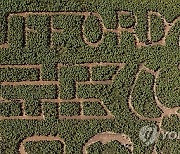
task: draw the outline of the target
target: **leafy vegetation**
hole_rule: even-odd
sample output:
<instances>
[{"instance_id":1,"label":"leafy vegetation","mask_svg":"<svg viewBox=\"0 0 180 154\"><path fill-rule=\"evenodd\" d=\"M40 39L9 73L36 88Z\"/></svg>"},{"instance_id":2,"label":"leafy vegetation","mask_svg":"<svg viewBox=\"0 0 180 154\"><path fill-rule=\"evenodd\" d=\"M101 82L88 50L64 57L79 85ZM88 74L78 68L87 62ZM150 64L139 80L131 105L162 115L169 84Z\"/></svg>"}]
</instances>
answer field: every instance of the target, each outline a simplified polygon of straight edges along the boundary
<instances>
[{"instance_id":1,"label":"leafy vegetation","mask_svg":"<svg viewBox=\"0 0 180 154\"><path fill-rule=\"evenodd\" d=\"M97 67L93 67L92 70L92 80L97 81L111 80L113 76L117 71L118 67L116 66L95 66Z\"/></svg>"},{"instance_id":2,"label":"leafy vegetation","mask_svg":"<svg viewBox=\"0 0 180 154\"><path fill-rule=\"evenodd\" d=\"M110 86L106 85L100 85L102 84L95 85L91 84L87 85L88 84L81 84L83 85L78 85L77 92L78 97L81 98L103 98L101 97L106 96L107 98L108 94L109 90L110 90Z\"/></svg>"},{"instance_id":3,"label":"leafy vegetation","mask_svg":"<svg viewBox=\"0 0 180 154\"><path fill-rule=\"evenodd\" d=\"M26 101L25 106L25 111L26 115L35 116L36 116L40 115L42 111L41 110L41 102L38 100L43 99L52 99L57 97L56 91L57 87L52 85L48 86L39 86L25 85L23 86L3 86L2 89L2 97L6 99L23 99Z\"/></svg>"},{"instance_id":4,"label":"leafy vegetation","mask_svg":"<svg viewBox=\"0 0 180 154\"><path fill-rule=\"evenodd\" d=\"M39 100L27 100L25 104L25 109L24 107L25 111L25 114L31 116L40 116L42 111L41 108L41 104Z\"/></svg>"},{"instance_id":5,"label":"leafy vegetation","mask_svg":"<svg viewBox=\"0 0 180 154\"><path fill-rule=\"evenodd\" d=\"M57 88L57 86L53 85L21 85L23 86L19 85L21 86L3 86L2 89L2 97L6 99L25 99L31 100L43 98L41 99L53 99L57 98L57 92L56 94Z\"/></svg>"},{"instance_id":6,"label":"leafy vegetation","mask_svg":"<svg viewBox=\"0 0 180 154\"><path fill-rule=\"evenodd\" d=\"M134 19L133 15L129 14L124 14L120 15L119 19L119 23L122 28L130 28L134 26L135 22L135 17Z\"/></svg>"},{"instance_id":7,"label":"leafy vegetation","mask_svg":"<svg viewBox=\"0 0 180 154\"><path fill-rule=\"evenodd\" d=\"M160 117L162 113L162 112L158 106L156 104L154 95L153 91L153 87L154 79L153 75L150 74L144 71L142 71L139 76L137 82L133 91L132 98L132 103L136 111L140 114L146 117L153 117L151 118Z\"/></svg>"},{"instance_id":8,"label":"leafy vegetation","mask_svg":"<svg viewBox=\"0 0 180 154\"><path fill-rule=\"evenodd\" d=\"M76 116L80 115L81 110L80 105L80 103L78 102L69 102L67 103L66 101L65 103L61 103L60 106L60 115L67 116Z\"/></svg>"},{"instance_id":9,"label":"leafy vegetation","mask_svg":"<svg viewBox=\"0 0 180 154\"><path fill-rule=\"evenodd\" d=\"M15 68L17 69L13 68L0 68L1 74L0 79L1 83L2 81L6 81L15 82L28 80L31 81L35 81L39 80L39 75L40 73L38 69L29 69Z\"/></svg>"},{"instance_id":10,"label":"leafy vegetation","mask_svg":"<svg viewBox=\"0 0 180 154\"><path fill-rule=\"evenodd\" d=\"M89 42L94 43L98 42L102 37L102 25L101 25L99 20L96 16L92 15L90 15L86 20L84 26L85 27L84 30L85 35Z\"/></svg>"},{"instance_id":11,"label":"leafy vegetation","mask_svg":"<svg viewBox=\"0 0 180 154\"><path fill-rule=\"evenodd\" d=\"M8 24L9 24L8 35L8 40L10 44L10 47L13 48L20 48L24 47L24 30L23 32L24 21L22 17L16 16L12 16L14 17L10 17Z\"/></svg>"},{"instance_id":12,"label":"leafy vegetation","mask_svg":"<svg viewBox=\"0 0 180 154\"><path fill-rule=\"evenodd\" d=\"M55 85L21 85L17 86L3 85L2 82L36 81L40 78L38 70L34 69L1 69L0 86L0 115L7 116L23 115L18 108L21 108L20 103L12 103L16 100L21 99L25 100L25 113L29 116L35 116L40 115L43 108L44 120L26 120L22 119L4 120L0 120L0 153L5 154L18 154L21 141L31 136L55 136L59 135L65 141L66 153L81 154L83 147L91 138L99 133L106 132L124 133L130 137L133 144L133 153L152 153L155 145L145 146L139 138L139 131L144 126L157 124L156 121L141 120L129 109L128 100L138 69L139 63L145 63L147 67L155 71L160 70L160 73L157 79L157 96L160 102L166 107L170 108L179 107L179 71L178 66L180 61L179 48L180 20L175 21L179 16L180 9L178 0L171 1L155 0L134 1L104 0L90 1L86 0L80 1L72 1L28 0L23 1L17 0L8 0L4 1L0 1L0 65L42 65L40 72L41 77L43 81L59 81L59 86ZM53 102L42 103L40 99L67 99L73 99L77 97L82 99L87 98L94 98L102 100L104 104L113 115L114 119L57 119L57 113L61 110L61 106ZM152 89L152 84L155 78L149 74L143 73L138 80L133 95L133 104L135 108L140 114L150 118L160 116L160 112L155 104ZM90 72L88 67L82 66L78 64L91 63L125 63L125 67L118 72L114 79L112 84L82 84L76 85L76 82L90 81ZM148 11L158 12L172 25L166 37L164 46L160 45L154 45L150 43L147 36L148 28ZM96 27L101 21L108 30L104 31L102 42L96 47L90 46L84 42L82 29L85 19L84 13L98 13L101 19L90 16L85 27L92 32L85 34L89 41L96 42L102 33L102 27ZM179 153L179 141L159 139L155 144L158 153L163 152L168 152L174 154ZM49 142L42 144L28 143L32 145L27 146L26 151L33 153L39 153L43 149L51 154L51 147L54 153L59 153L60 148ZM151 29L152 41L158 41L162 36L164 27L162 21L158 17L152 16ZM99 144L93 147L89 153L100 153L103 151L110 153L110 149L118 153L128 153L126 148L113 142L113 144L103 146ZM167 131L175 130L179 131L179 117L175 115L168 117L163 117L162 122L162 128ZM74 104L69 102L64 104L63 111L63 115L78 115L80 110L78 103ZM93 77L96 80L106 80L112 77L113 71L105 69L105 73L101 70L95 71ZM131 12L132 17L137 17L137 23L135 24L131 21L131 17L118 18L117 11L124 11ZM119 35L116 29L119 23L125 27L129 27L133 25L134 32L130 32L124 31ZM92 17L95 23L88 24ZM138 46L137 38L135 38L135 33L141 45ZM58 68L58 63L63 66ZM144 42L147 46L141 46Z\"/></svg>"},{"instance_id":13,"label":"leafy vegetation","mask_svg":"<svg viewBox=\"0 0 180 154\"><path fill-rule=\"evenodd\" d=\"M83 109L84 115L91 116L106 116L107 114L102 105L100 104L102 103L96 102L84 102L83 105Z\"/></svg>"},{"instance_id":14,"label":"leafy vegetation","mask_svg":"<svg viewBox=\"0 0 180 154\"><path fill-rule=\"evenodd\" d=\"M59 104L50 102L46 102L44 103L43 104L43 110L45 118L48 118L46 119L50 118L53 119L51 118L57 119L59 115L57 114L59 113L58 110L58 105Z\"/></svg>"},{"instance_id":15,"label":"leafy vegetation","mask_svg":"<svg viewBox=\"0 0 180 154\"><path fill-rule=\"evenodd\" d=\"M176 107L180 106L180 75L180 71L179 71L177 66L167 66L167 67L161 70L157 83L158 84L157 89L157 94L159 99L161 103L170 108Z\"/></svg>"},{"instance_id":16,"label":"leafy vegetation","mask_svg":"<svg viewBox=\"0 0 180 154\"><path fill-rule=\"evenodd\" d=\"M39 142L29 141L31 142L26 142L25 145L25 150L26 150L28 154L33 154L37 153L42 154L63 154L64 151L63 146L64 146L62 142L58 141L37 141Z\"/></svg>"},{"instance_id":17,"label":"leafy vegetation","mask_svg":"<svg viewBox=\"0 0 180 154\"><path fill-rule=\"evenodd\" d=\"M107 154L109 153L112 154L110 153L123 154L121 153L126 154L130 154L130 151L122 145L117 141L112 141L104 145L100 142L97 142L89 146L88 150L88 154Z\"/></svg>"},{"instance_id":18,"label":"leafy vegetation","mask_svg":"<svg viewBox=\"0 0 180 154\"><path fill-rule=\"evenodd\" d=\"M87 81L89 79L89 75L88 68L83 66L70 66L68 67L64 67L60 68L59 73L60 89L60 97L63 99L70 99L75 98L76 89L75 86L77 81Z\"/></svg>"},{"instance_id":19,"label":"leafy vegetation","mask_svg":"<svg viewBox=\"0 0 180 154\"><path fill-rule=\"evenodd\" d=\"M44 48L48 48L50 43L50 31L49 27L50 21L49 17L45 15L29 15L26 19L27 27L32 30L30 31L28 31L27 34L27 48L31 48L34 49L38 48L39 49Z\"/></svg>"},{"instance_id":20,"label":"leafy vegetation","mask_svg":"<svg viewBox=\"0 0 180 154\"><path fill-rule=\"evenodd\" d=\"M54 81L58 79L57 74L57 68L56 64L52 63L46 63L44 64L43 65L42 70L41 74L42 72L41 77L42 75L42 80L49 81Z\"/></svg>"},{"instance_id":21,"label":"leafy vegetation","mask_svg":"<svg viewBox=\"0 0 180 154\"><path fill-rule=\"evenodd\" d=\"M53 27L56 29L63 29L63 32L61 33L57 32L53 32L52 39L53 44L55 47L59 46L63 47L72 48L70 47L76 48L80 47L85 44L84 43L82 40L81 33L81 26L84 18L83 16L69 15L54 15L52 19Z\"/></svg>"},{"instance_id":22,"label":"leafy vegetation","mask_svg":"<svg viewBox=\"0 0 180 154\"><path fill-rule=\"evenodd\" d=\"M136 33L138 37L141 42L145 42L147 45L148 41L147 36L148 26L147 17L148 19L147 14L147 13L146 9L142 8L137 12L137 23L138 23L135 28Z\"/></svg>"},{"instance_id":23,"label":"leafy vegetation","mask_svg":"<svg viewBox=\"0 0 180 154\"><path fill-rule=\"evenodd\" d=\"M13 116L21 116L22 114L22 109L21 111L22 107L22 104L18 101L14 101L16 100L9 102L0 102L0 116L8 117Z\"/></svg>"},{"instance_id":24,"label":"leafy vegetation","mask_svg":"<svg viewBox=\"0 0 180 154\"><path fill-rule=\"evenodd\" d=\"M164 22L161 18L161 17L155 15L151 15L150 18L150 29L151 39L153 42L157 42L157 41L161 40L164 35L164 27L165 27L163 23Z\"/></svg>"},{"instance_id":25,"label":"leafy vegetation","mask_svg":"<svg viewBox=\"0 0 180 154\"><path fill-rule=\"evenodd\" d=\"M176 115L172 115L169 117L165 117L162 122L162 127L165 132L165 134L161 134L159 138L159 141L157 145L157 152L165 152L169 151L167 152L174 154L178 153L180 149L179 144L180 144L179 137L180 125L179 120L180 120L178 116Z\"/></svg>"}]
</instances>

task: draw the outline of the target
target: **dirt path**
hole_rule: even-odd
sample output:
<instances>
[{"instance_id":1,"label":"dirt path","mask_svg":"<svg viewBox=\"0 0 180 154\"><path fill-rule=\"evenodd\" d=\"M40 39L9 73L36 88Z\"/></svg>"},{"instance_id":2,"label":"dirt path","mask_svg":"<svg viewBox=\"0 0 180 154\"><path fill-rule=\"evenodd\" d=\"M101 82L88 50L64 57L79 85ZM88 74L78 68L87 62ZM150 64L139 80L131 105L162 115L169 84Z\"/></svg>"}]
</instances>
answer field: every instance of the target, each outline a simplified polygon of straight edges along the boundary
<instances>
[{"instance_id":1,"label":"dirt path","mask_svg":"<svg viewBox=\"0 0 180 154\"><path fill-rule=\"evenodd\" d=\"M14 86L25 85L57 85L60 83L57 81L22 81L20 82L2 82L2 84L0 85L5 86L10 85Z\"/></svg>"},{"instance_id":2,"label":"dirt path","mask_svg":"<svg viewBox=\"0 0 180 154\"><path fill-rule=\"evenodd\" d=\"M162 121L164 117L169 117L174 114L175 114L180 117L180 113L179 115L178 111L180 108L180 107L170 108L165 107L158 99L156 90L157 88L157 80L159 76L160 72L160 70L156 71L156 72L145 67L144 64L142 64L139 66L139 70L137 74L136 75L134 83L131 90L132 90L130 94L129 100L128 102L130 110L138 117L142 120L155 121L156 121L159 128L159 133L165 131L161 128L162 124ZM149 73L153 75L154 77L155 75L155 79L154 83L153 88L155 99L156 105L161 109L163 113L162 114L159 118L148 118L141 115L135 110L132 104L132 93L136 83L138 79L138 77L140 73L143 69L144 70ZM153 151L153 154L157 154L156 150L156 146Z\"/></svg>"},{"instance_id":3,"label":"dirt path","mask_svg":"<svg viewBox=\"0 0 180 154\"><path fill-rule=\"evenodd\" d=\"M0 49L3 48L1 49L5 48L9 48L9 44L7 43L3 44L0 44Z\"/></svg>"},{"instance_id":4,"label":"dirt path","mask_svg":"<svg viewBox=\"0 0 180 154\"><path fill-rule=\"evenodd\" d=\"M0 120L10 120L21 119L24 120L22 119L27 120L44 120L44 118L42 114L39 116L31 116L25 115L25 108L24 110L25 103L26 101L22 99L15 99L20 102L19 103L23 104L21 105L21 109L22 115L20 116L10 116L8 117L0 116ZM1 98L0 97L0 102L9 102L10 104L11 100L8 100Z\"/></svg>"},{"instance_id":5,"label":"dirt path","mask_svg":"<svg viewBox=\"0 0 180 154\"><path fill-rule=\"evenodd\" d=\"M26 69L30 68L41 69L42 67L41 63L40 65L32 65L26 64L28 65L0 65L0 68L17 68Z\"/></svg>"},{"instance_id":6,"label":"dirt path","mask_svg":"<svg viewBox=\"0 0 180 154\"><path fill-rule=\"evenodd\" d=\"M160 131L161 132L165 131L161 128L162 124L162 121L164 117L169 117L174 114L178 115L179 116L180 114L177 113L180 108L180 107L170 108L165 107L159 100L157 96L157 89L156 91L157 87L157 80L159 76L160 72L160 70L158 70L155 76L155 82L153 88L154 93L155 97L155 100L157 105L163 112L161 116L161 120L158 124Z\"/></svg>"},{"instance_id":7,"label":"dirt path","mask_svg":"<svg viewBox=\"0 0 180 154\"><path fill-rule=\"evenodd\" d=\"M180 113L178 113L178 111L180 108L180 107L170 108L165 107L158 99L156 90L157 88L157 80L159 76L160 72L160 70L156 71L154 71L144 66L144 64L142 64L139 66L139 70L137 74L136 75L134 83L132 87L128 102L130 110L139 118L142 120L155 121L156 121L159 128L159 132L157 133L163 132L165 131L161 128L162 124L162 121L164 117L170 117L170 115L175 114L179 116L180 118ZM132 104L132 94L133 90L135 87L135 85L138 79L138 77L142 70L144 70L149 73L153 75L154 77L155 75L155 79L154 83L153 88L155 99L155 100L157 107L158 107L163 111L162 115L158 118L148 118L141 115L135 110ZM152 154L157 154L156 147L156 145L155 144Z\"/></svg>"},{"instance_id":8,"label":"dirt path","mask_svg":"<svg viewBox=\"0 0 180 154\"><path fill-rule=\"evenodd\" d=\"M78 119L82 120L93 119L111 119L115 117L112 114L100 99L91 98L87 99L80 98L76 98L74 99L70 99L66 100L62 99L41 99L42 104L43 103L46 102L58 103L59 104L63 102L68 102L66 103L72 102L76 102L81 104L81 115L75 116L63 116L59 114L59 119ZM84 115L84 113L82 103L85 102L99 102L106 112L108 114L105 116L88 116Z\"/></svg>"},{"instance_id":9,"label":"dirt path","mask_svg":"<svg viewBox=\"0 0 180 154\"><path fill-rule=\"evenodd\" d=\"M134 85L132 86L132 90L128 102L130 110L138 117L143 120L156 121L159 123L159 128L161 128L162 120L165 117L169 116L173 114L180 116L180 113L176 113L180 108L180 107L170 108L165 107L158 99L156 90L157 88L156 82L160 72L160 69L156 72L147 68L143 65L144 64L140 65L138 73L137 73ZM155 81L153 89L155 96L155 100L157 105L164 113L158 118L147 118L137 113L132 104L132 93L136 83L139 75L142 70L144 70L150 73L155 76ZM28 15L34 15L32 14L41 15L47 15L51 16L50 24L50 28L52 32L56 32L60 33L64 30L58 29L53 28L52 17L54 15L58 15L62 14L67 15L81 15L85 17L84 22L86 21L88 16L91 14L95 16L99 19L103 34L101 39L96 42L97 43L92 43L88 41L84 34L84 24L83 22L82 29L82 33L83 33L82 37L85 43L90 46L97 47L104 42L104 34L110 32L115 32L119 38L123 31L127 31L131 33L135 36L136 42L135 40L137 48L149 46L142 42L140 42L135 32L135 27L129 28L123 28L119 26L115 29L107 29L104 24L102 18L99 13L83 12L24 12L22 13L14 13L9 15L9 17L16 15L22 16L26 19ZM81 116L71 116L73 117L61 116L58 118L62 119L78 119L82 120L87 119L102 119L115 118L111 113L103 103L103 102L98 99L86 99L76 98L71 100L53 99L41 99L42 103L45 102L61 103L62 102L81 102ZM124 135L120 134L115 134L110 132L106 132L108 133L99 134L90 139L86 144L83 150L84 154L87 153L86 150L87 147L97 141L99 141L105 144L113 140L117 140L124 145L132 145L128 148L133 151L132 143L128 137ZM163 38L157 42L153 42L149 45L153 46L155 45L159 45L166 46L166 38L170 30L180 18L178 16L172 23L168 23L164 17L157 12L148 11L148 28L147 37L151 42L150 16L154 14L160 17L164 21L165 29ZM91 100L92 102L96 101L100 102L104 109L107 111L108 115L106 116L85 116L83 112L82 102ZM42 78L40 74L40 81L32 81L10 82L3 82L0 84L4 86L7 85L11 85L15 86L22 85L59 85L59 81L42 81ZM58 140L64 143L64 141L58 137L37 136L33 136L24 140L21 144L19 150L21 154L25 154L24 146L23 144L29 141L36 141L45 140L49 141L54 140ZM0 116L0 120L11 119L32 119L43 120L45 115L37 116L29 116L25 115L24 109L24 105L25 101L21 99L22 103L23 116L1 117ZM34 68L42 70L42 65L0 65L0 68ZM76 86L79 84L112 84L116 74L114 74L112 80L102 81L92 81L92 78L90 78L90 81L82 82L76 82ZM85 66L89 67L89 72L92 77L92 67L97 66L101 66L116 65L113 63L89 63L85 64L76 64L80 66ZM9 43L0 44L0 48L9 48ZM130 12L123 11L121 12L117 11L118 16L122 14L127 14ZM27 28L27 24L25 27L25 34L29 31L36 32L31 29ZM119 70L124 67L125 64L116 64L119 66ZM0 101L9 101L2 98L0 98ZM136 21L135 26L137 25L137 17L135 16ZM51 48L54 45L50 44ZM154 154L156 151L154 148ZM180 64L179 67L180 70ZM120 39L119 42L120 44ZM58 65L61 66L63 65ZM52 39L51 42L52 43Z\"/></svg>"},{"instance_id":10,"label":"dirt path","mask_svg":"<svg viewBox=\"0 0 180 154\"><path fill-rule=\"evenodd\" d=\"M20 102L17 102L23 104L21 105L21 109L22 115L18 116L10 116L8 117L0 116L0 120L13 120L18 119L33 120L44 120L44 117L42 113L40 116L29 116L25 114L25 105L26 101L22 99L17 99L15 100ZM0 102L7 102L11 103L12 101L11 100L7 100L2 98L0 98Z\"/></svg>"},{"instance_id":11,"label":"dirt path","mask_svg":"<svg viewBox=\"0 0 180 154\"><path fill-rule=\"evenodd\" d=\"M143 64L139 65L139 70L136 75L134 83L132 87L128 102L130 110L138 117L142 120L146 120L159 122L158 123L158 127L160 128L160 132L164 131L161 129L162 121L163 118L169 116L173 114L180 116L180 113L176 113L180 108L180 107L170 108L165 107L158 99L156 90L157 88L157 80L159 76L161 70L155 71L148 68ZM156 77L154 82L153 89L157 106L163 111L163 114L158 118L148 118L141 115L135 110L132 104L132 93L139 76L139 75L143 69L144 70L149 73ZM63 116L59 115L59 119L77 119L81 120L94 119L109 119L114 118L114 117L101 100L92 98L86 99L79 98L78 99L77 94L75 99L65 100L59 98L57 99L41 99L41 103L47 102L58 103L58 104L62 102L80 102L81 104L81 115L79 116ZM99 134L95 136L86 143L83 150L84 154L86 153L86 149L89 145L95 143L93 142L99 141L105 144L110 141L113 140L117 140L124 145L126 145L131 151L133 150L132 143L129 139L125 138L124 137L124 136L111 133L106 133L102 134ZM82 82L77 82L76 85L81 84L112 84L113 81L118 72L125 66L125 64L113 63L87 63L83 64L76 64L76 66L87 66L89 69L90 75L92 78L92 67L99 66L118 66L119 68L116 74L114 75L112 80L105 81L101 82L94 81L93 82L91 78L90 81ZM90 102L100 102L103 107L106 111L108 115L106 116L85 116L83 110L82 103L87 101ZM3 85L15 85L13 86L22 85L47 85L52 84L59 85L60 81L43 81L39 80L41 81L33 81L11 82L4 82L0 84ZM25 115L24 106L25 100L20 100L23 104L22 106L23 116L1 117L0 116L0 120L24 119L35 120L33 119L40 120L44 120L44 113L43 109L42 112L41 116L29 116ZM36 68L41 70L42 69L42 65L0 65L0 68ZM26 152L24 151L23 150L24 146L22 145L26 142L34 139L35 141L42 139L37 137L37 139L33 138L28 139L23 141L23 144L21 142L20 151L21 153ZM66 65L58 64L58 68L68 65ZM3 101L9 101L2 98L0 100ZM154 149L153 153L156 154L156 149ZM46 137L43 138L46 140ZM50 140L52 139L51 137Z\"/></svg>"}]
</instances>

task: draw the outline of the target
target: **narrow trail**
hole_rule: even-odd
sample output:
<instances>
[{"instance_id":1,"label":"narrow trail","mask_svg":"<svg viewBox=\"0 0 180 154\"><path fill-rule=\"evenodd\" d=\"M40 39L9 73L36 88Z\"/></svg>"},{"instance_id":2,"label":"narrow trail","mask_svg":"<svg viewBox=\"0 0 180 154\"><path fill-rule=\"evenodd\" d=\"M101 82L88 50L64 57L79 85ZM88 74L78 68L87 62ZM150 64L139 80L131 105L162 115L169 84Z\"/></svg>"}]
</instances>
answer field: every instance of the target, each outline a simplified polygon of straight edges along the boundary
<instances>
[{"instance_id":1,"label":"narrow trail","mask_svg":"<svg viewBox=\"0 0 180 154\"><path fill-rule=\"evenodd\" d=\"M40 65L32 65L26 64L28 65L0 65L0 68L17 68L26 69L30 68L41 69L42 67L41 63Z\"/></svg>"},{"instance_id":2,"label":"narrow trail","mask_svg":"<svg viewBox=\"0 0 180 154\"><path fill-rule=\"evenodd\" d=\"M128 102L130 110L140 119L142 120L155 121L156 121L158 126L159 130L158 134L162 133L165 131L160 127L162 126L162 122L164 117L170 117L172 115L176 115L180 117L180 113L178 113L178 111L180 108L180 107L170 108L165 107L159 100L157 96L157 90L156 92L157 86L157 80L159 76L160 72L160 69L157 71L152 70L144 66L144 64L140 64L138 73L136 75L134 83L131 89L131 91ZM157 118L148 118L141 115L135 110L132 104L132 93L134 89L139 76L139 74L144 70L149 73L153 75L154 77L155 75L154 85L153 83L153 88L154 96L157 107L159 107L162 111L163 112L161 116ZM156 145L155 143L154 148L152 154L157 154Z\"/></svg>"}]
</instances>

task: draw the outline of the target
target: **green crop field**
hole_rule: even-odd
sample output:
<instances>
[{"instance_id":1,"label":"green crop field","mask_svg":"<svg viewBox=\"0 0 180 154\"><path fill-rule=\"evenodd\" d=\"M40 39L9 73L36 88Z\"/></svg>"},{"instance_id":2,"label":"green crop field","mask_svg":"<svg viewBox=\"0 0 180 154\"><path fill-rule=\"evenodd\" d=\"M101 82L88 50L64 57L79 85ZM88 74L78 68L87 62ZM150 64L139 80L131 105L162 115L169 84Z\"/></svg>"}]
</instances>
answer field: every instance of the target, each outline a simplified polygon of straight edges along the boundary
<instances>
[{"instance_id":1,"label":"green crop field","mask_svg":"<svg viewBox=\"0 0 180 154\"><path fill-rule=\"evenodd\" d=\"M68 0L0 0L0 154L180 154L180 0Z\"/></svg>"}]
</instances>

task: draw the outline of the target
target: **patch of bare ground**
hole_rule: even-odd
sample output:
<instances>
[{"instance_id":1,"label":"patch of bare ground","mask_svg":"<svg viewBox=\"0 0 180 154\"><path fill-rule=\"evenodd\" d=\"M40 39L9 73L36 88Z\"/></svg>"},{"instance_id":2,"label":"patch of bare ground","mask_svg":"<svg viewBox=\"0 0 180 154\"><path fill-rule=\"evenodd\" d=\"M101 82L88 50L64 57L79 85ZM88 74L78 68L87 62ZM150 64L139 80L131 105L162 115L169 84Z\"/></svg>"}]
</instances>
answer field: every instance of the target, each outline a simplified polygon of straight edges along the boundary
<instances>
[{"instance_id":1,"label":"patch of bare ground","mask_svg":"<svg viewBox=\"0 0 180 154\"><path fill-rule=\"evenodd\" d=\"M26 115L22 116L16 116L4 117L0 117L0 120L15 120L19 119L24 120L44 120L44 117L42 116L29 116Z\"/></svg>"},{"instance_id":2,"label":"patch of bare ground","mask_svg":"<svg viewBox=\"0 0 180 154\"><path fill-rule=\"evenodd\" d=\"M57 81L22 81L20 82L2 82L1 86L2 84L4 86L9 85L15 86L24 85L57 85L60 83Z\"/></svg>"},{"instance_id":3,"label":"patch of bare ground","mask_svg":"<svg viewBox=\"0 0 180 154\"><path fill-rule=\"evenodd\" d=\"M5 44L0 44L0 48L9 48L9 44L7 43L3 43Z\"/></svg>"},{"instance_id":4,"label":"patch of bare ground","mask_svg":"<svg viewBox=\"0 0 180 154\"><path fill-rule=\"evenodd\" d=\"M94 136L84 145L83 150L83 154L87 154L87 150L88 146L92 145L92 144L97 142L99 141L103 144L107 144L108 142L115 141L115 140L119 142L121 144L128 148L132 153L133 151L133 143L132 143L130 138L126 135L124 134L120 134L109 132L105 132L98 134Z\"/></svg>"},{"instance_id":5,"label":"patch of bare ground","mask_svg":"<svg viewBox=\"0 0 180 154\"><path fill-rule=\"evenodd\" d=\"M29 137L23 140L20 144L19 150L20 154L27 154L27 152L25 150L24 144L27 142L33 141L37 142L38 141L59 141L63 143L64 147L63 152L64 150L63 154L65 154L65 151L66 149L64 140L62 139L58 136L31 136L33 137Z\"/></svg>"},{"instance_id":6,"label":"patch of bare ground","mask_svg":"<svg viewBox=\"0 0 180 154\"><path fill-rule=\"evenodd\" d=\"M25 68L23 69L27 68L30 68L41 69L42 65L31 65L27 64L29 65L0 65L0 68Z\"/></svg>"},{"instance_id":7,"label":"patch of bare ground","mask_svg":"<svg viewBox=\"0 0 180 154\"><path fill-rule=\"evenodd\" d=\"M157 150L156 146L156 144L153 149L153 150L152 154L158 154L156 148Z\"/></svg>"}]
</instances>

